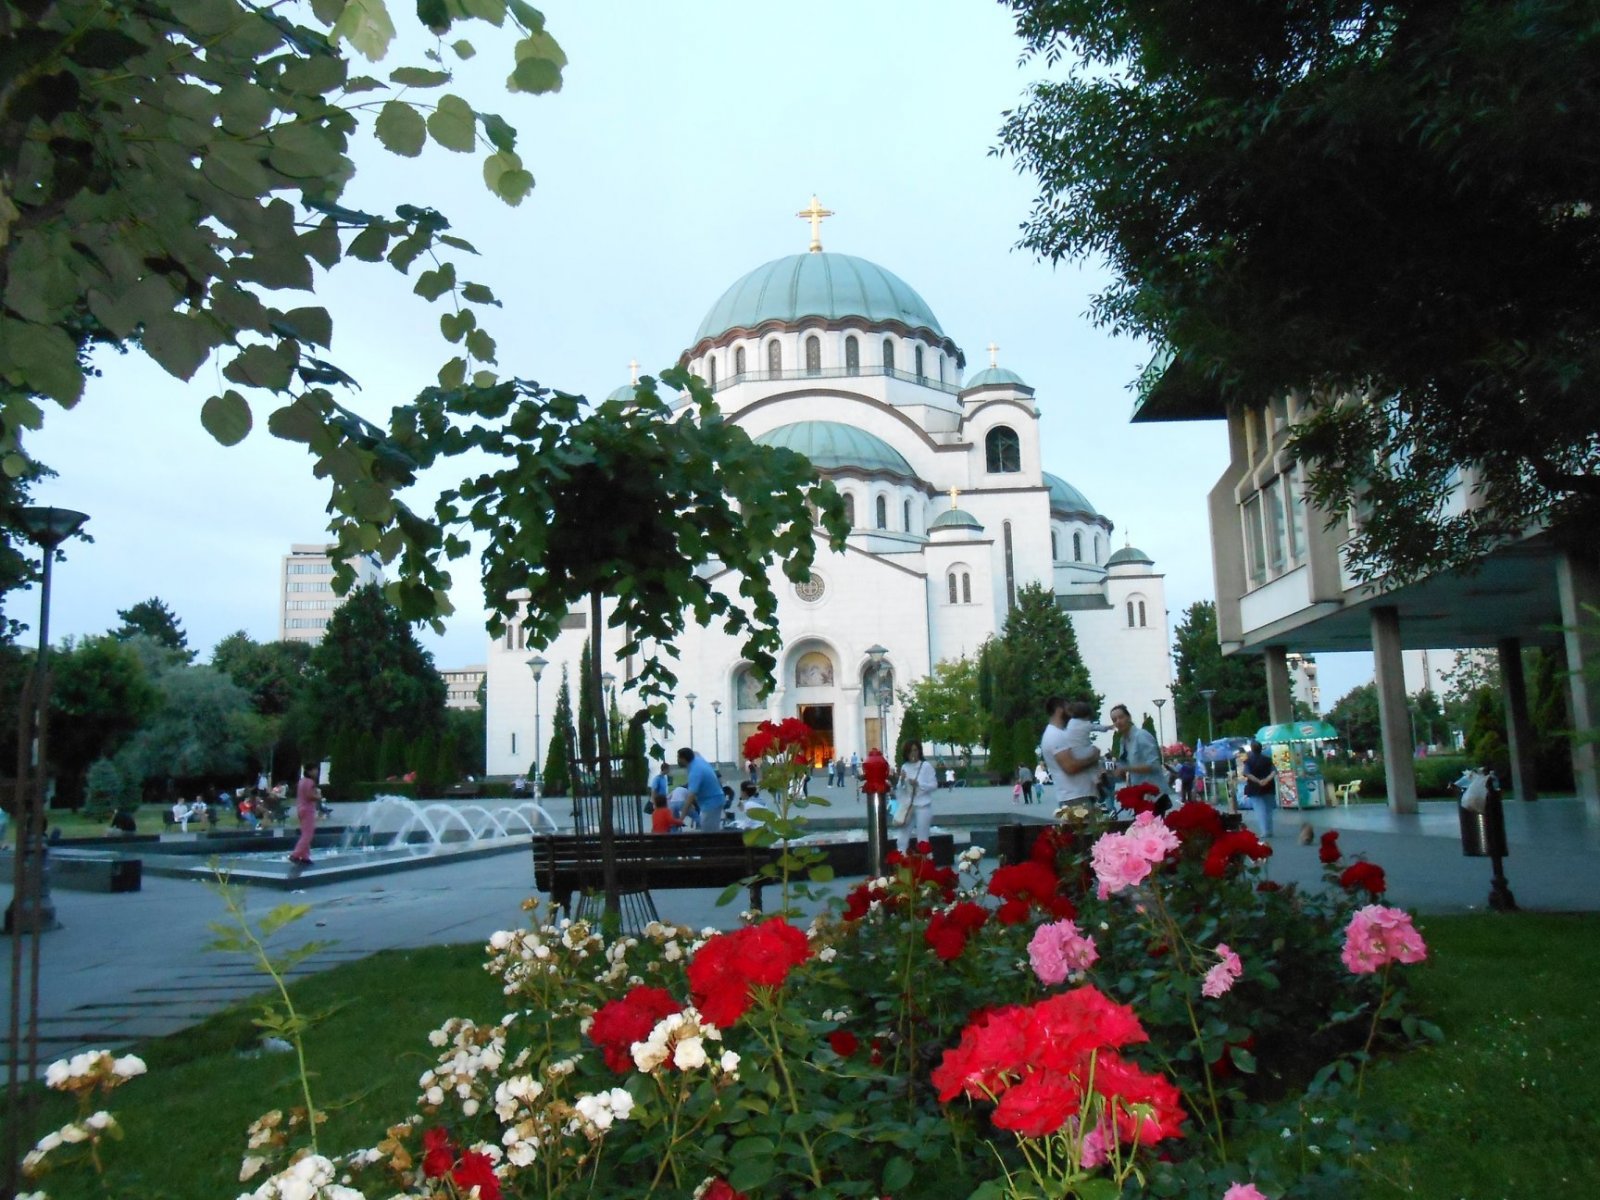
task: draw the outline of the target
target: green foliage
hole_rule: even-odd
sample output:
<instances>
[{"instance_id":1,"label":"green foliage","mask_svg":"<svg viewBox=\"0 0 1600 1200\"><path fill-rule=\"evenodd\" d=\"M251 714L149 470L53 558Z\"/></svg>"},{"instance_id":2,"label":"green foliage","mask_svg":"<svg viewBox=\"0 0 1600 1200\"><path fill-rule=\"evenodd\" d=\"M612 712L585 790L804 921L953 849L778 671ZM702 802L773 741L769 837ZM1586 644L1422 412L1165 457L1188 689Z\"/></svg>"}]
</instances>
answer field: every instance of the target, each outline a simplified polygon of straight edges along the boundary
<instances>
[{"instance_id":1,"label":"green foliage","mask_svg":"<svg viewBox=\"0 0 1600 1200\"><path fill-rule=\"evenodd\" d=\"M595 761L599 755L596 721L596 706L590 668L593 652L590 639L586 638L580 660L581 665L578 678L577 751L580 760Z\"/></svg>"},{"instance_id":2,"label":"green foliage","mask_svg":"<svg viewBox=\"0 0 1600 1200\"><path fill-rule=\"evenodd\" d=\"M1571 723L1568 706L1569 687L1564 653L1545 650L1535 650L1525 654L1525 659L1532 659L1528 677L1530 717L1534 734L1534 767L1539 789L1546 792L1566 792L1574 787Z\"/></svg>"},{"instance_id":3,"label":"green foliage","mask_svg":"<svg viewBox=\"0 0 1600 1200\"><path fill-rule=\"evenodd\" d=\"M109 637L89 637L76 641L69 639L51 653L50 664L52 678L50 754L58 772L69 781L94 760L111 756L161 704L162 698L135 646Z\"/></svg>"},{"instance_id":4,"label":"green foliage","mask_svg":"<svg viewBox=\"0 0 1600 1200\"><path fill-rule=\"evenodd\" d=\"M1334 704L1325 719L1339 731L1347 749L1356 753L1382 750L1381 727L1378 693L1375 682L1368 682L1353 689Z\"/></svg>"},{"instance_id":5,"label":"green foliage","mask_svg":"<svg viewBox=\"0 0 1600 1200\"><path fill-rule=\"evenodd\" d=\"M625 795L646 795L649 791L649 764L647 754L645 726L648 722L648 711L639 709L627 722L623 752L625 761L621 789Z\"/></svg>"},{"instance_id":6,"label":"green foliage","mask_svg":"<svg viewBox=\"0 0 1600 1200\"><path fill-rule=\"evenodd\" d=\"M904 711L898 735L898 740L901 746L911 743L922 743L927 740L923 727L921 711L913 704L908 704Z\"/></svg>"},{"instance_id":7,"label":"green foliage","mask_svg":"<svg viewBox=\"0 0 1600 1200\"><path fill-rule=\"evenodd\" d=\"M1044 701L1054 694L1084 700L1098 708L1101 702L1082 660L1071 619L1057 604L1051 591L1039 583L1022 586L1002 637L987 640L978 655L979 701L986 716L985 731L992 773L1003 776L1014 774L1017 763L1030 756L1045 722ZM1034 726L1034 733L1021 737L1022 746L1010 730L1024 723Z\"/></svg>"},{"instance_id":8,"label":"green foliage","mask_svg":"<svg viewBox=\"0 0 1600 1200\"><path fill-rule=\"evenodd\" d=\"M480 707L476 709L452 709L447 711L446 716L453 754L453 766L456 773L462 776L470 775L480 779L485 774L486 736L486 710Z\"/></svg>"},{"instance_id":9,"label":"green foliage","mask_svg":"<svg viewBox=\"0 0 1600 1200\"><path fill-rule=\"evenodd\" d=\"M85 813L93 815L108 815L117 808L138 803L137 789L118 765L110 759L101 758L92 763L85 776Z\"/></svg>"},{"instance_id":10,"label":"green foliage","mask_svg":"<svg viewBox=\"0 0 1600 1200\"><path fill-rule=\"evenodd\" d=\"M124 610L117 610L122 624L109 634L118 640L125 641L142 636L182 656L185 662L192 662L196 652L190 649L179 619L159 597L153 597Z\"/></svg>"},{"instance_id":11,"label":"green foliage","mask_svg":"<svg viewBox=\"0 0 1600 1200\"><path fill-rule=\"evenodd\" d=\"M263 742L259 721L251 709L248 694L227 676L209 667L176 666L161 673L155 681L161 702L117 754L117 762L132 781L150 783L172 779L217 778L237 780L247 773L250 752Z\"/></svg>"},{"instance_id":12,"label":"green foliage","mask_svg":"<svg viewBox=\"0 0 1600 1200\"><path fill-rule=\"evenodd\" d=\"M212 651L211 666L229 676L248 692L253 709L263 716L283 716L289 712L304 679L312 648L308 643L297 641L255 642L242 629L222 639Z\"/></svg>"},{"instance_id":13,"label":"green foliage","mask_svg":"<svg viewBox=\"0 0 1600 1200\"><path fill-rule=\"evenodd\" d=\"M1005 121L1000 143L1041 185L1022 243L1045 258L1107 260L1114 280L1090 305L1096 322L1160 345L1152 406L1172 397L1213 413L1295 393L1315 403L1313 418L1295 427L1287 454L1306 468L1309 496L1327 514L1362 508L1343 555L1359 576L1413 577L1472 560L1507 536L1570 517L1575 540L1600 501L1600 310L1589 189L1571 166L1600 153L1600 97L1591 86L1600 39L1590 0L1451 0L1435 3L1209 5L1202 20L1185 5L1062 0L1011 0L1028 54L1073 63L1067 78L1038 83ZM1474 505L1446 504L1462 464L1471 464Z\"/></svg>"},{"instance_id":14,"label":"green foliage","mask_svg":"<svg viewBox=\"0 0 1600 1200\"><path fill-rule=\"evenodd\" d=\"M352 591L330 619L323 638L311 652L296 721L313 749L317 732L345 727L394 730L407 739L436 731L443 725L446 688L430 654L419 645L412 627L374 583Z\"/></svg>"},{"instance_id":15,"label":"green foliage","mask_svg":"<svg viewBox=\"0 0 1600 1200\"><path fill-rule=\"evenodd\" d=\"M1215 736L1251 736L1266 722L1267 702L1264 669L1260 658L1243 655L1222 656L1214 602L1202 600L1189 606L1174 632L1175 681L1173 687L1173 704L1178 740L1194 745L1207 741L1208 735L1207 705L1201 691L1214 689L1211 707Z\"/></svg>"},{"instance_id":16,"label":"green foliage","mask_svg":"<svg viewBox=\"0 0 1600 1200\"><path fill-rule=\"evenodd\" d=\"M571 775L567 749L574 744L573 720L570 688L567 667L563 664L561 681L552 720L546 758L542 774L542 795L565 796L571 788Z\"/></svg>"},{"instance_id":17,"label":"green foliage","mask_svg":"<svg viewBox=\"0 0 1600 1200\"><path fill-rule=\"evenodd\" d=\"M402 775L405 771L405 746L403 737L398 730L390 728L384 731L381 737L373 775L376 780L386 780L393 776Z\"/></svg>"},{"instance_id":18,"label":"green foliage","mask_svg":"<svg viewBox=\"0 0 1600 1200\"><path fill-rule=\"evenodd\" d=\"M984 731L983 714L977 703L978 669L976 660L963 657L937 663L930 674L899 693L903 706L917 711L923 736L930 742L958 748L970 757L971 748L980 742Z\"/></svg>"},{"instance_id":19,"label":"green foliage","mask_svg":"<svg viewBox=\"0 0 1600 1200\"><path fill-rule=\"evenodd\" d=\"M438 378L446 388L493 377L495 344L476 318L499 302L457 267L457 254L475 253L438 212L402 202L389 217L357 211L339 203L355 169L349 149L368 131L397 154L415 156L427 140L448 151L480 154L484 183L506 203L518 204L532 186L511 123L462 96L440 49L390 71L387 81L357 73L350 51L372 62L386 56L396 32L385 0L322 0L289 8L216 0L144 8L86 0L17 7L4 22L8 85L0 95L0 451L10 476L31 471L19 438L44 424L44 399L69 409L80 399L94 346L137 349L177 379L192 379L215 354L227 384L199 408L202 425L223 444L237 443L257 424L252 408L266 400L271 434L306 446L331 490L330 509L344 558L364 551L407 560L396 594L414 617L445 611L441 529L411 512L396 494L415 478L415 463L384 434L336 400L331 389L353 381L323 354L334 333L328 312L319 306L277 307L278 292L311 289L318 274L347 260L386 261L403 277L425 264L413 291L442 306L441 333L451 342ZM566 59L538 12L519 0L428 1L417 6L418 24L437 37L477 20L516 31L506 90L536 94L558 90ZM348 587L354 572L342 565L336 578ZM474 51L458 38L458 57Z\"/></svg>"}]
</instances>

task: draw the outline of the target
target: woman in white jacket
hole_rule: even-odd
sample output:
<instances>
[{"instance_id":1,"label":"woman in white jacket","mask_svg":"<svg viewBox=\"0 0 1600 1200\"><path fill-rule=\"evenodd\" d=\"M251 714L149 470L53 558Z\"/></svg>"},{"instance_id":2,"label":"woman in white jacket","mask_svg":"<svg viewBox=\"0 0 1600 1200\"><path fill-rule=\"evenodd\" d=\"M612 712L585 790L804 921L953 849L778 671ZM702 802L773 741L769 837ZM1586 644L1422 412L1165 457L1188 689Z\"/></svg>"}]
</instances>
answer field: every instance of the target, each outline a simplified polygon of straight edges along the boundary
<instances>
[{"instance_id":1,"label":"woman in white jacket","mask_svg":"<svg viewBox=\"0 0 1600 1200\"><path fill-rule=\"evenodd\" d=\"M914 830L917 843L927 842L931 834L931 813L933 797L937 787L937 778L934 766L924 758L920 741L909 741L902 748L902 760L898 771L899 802L912 804L911 819L896 826L896 840L898 849L904 853L908 848Z\"/></svg>"}]
</instances>

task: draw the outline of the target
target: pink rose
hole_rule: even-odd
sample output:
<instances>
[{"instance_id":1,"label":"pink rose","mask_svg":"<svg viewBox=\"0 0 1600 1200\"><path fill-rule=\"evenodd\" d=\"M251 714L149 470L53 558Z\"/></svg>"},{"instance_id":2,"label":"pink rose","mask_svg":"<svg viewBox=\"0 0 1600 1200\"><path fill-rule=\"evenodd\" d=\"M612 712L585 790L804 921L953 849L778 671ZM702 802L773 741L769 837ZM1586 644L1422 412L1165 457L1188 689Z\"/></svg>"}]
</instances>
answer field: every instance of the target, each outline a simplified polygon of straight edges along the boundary
<instances>
[{"instance_id":1,"label":"pink rose","mask_svg":"<svg viewBox=\"0 0 1600 1200\"><path fill-rule=\"evenodd\" d=\"M1223 1200L1269 1200L1253 1183L1235 1183L1224 1193Z\"/></svg>"},{"instance_id":2,"label":"pink rose","mask_svg":"<svg viewBox=\"0 0 1600 1200\"><path fill-rule=\"evenodd\" d=\"M1416 963L1425 960L1427 954L1426 945L1407 914L1400 909L1378 905L1369 905L1355 912L1346 929L1341 958L1347 969L1356 974L1374 973L1391 962Z\"/></svg>"},{"instance_id":3,"label":"pink rose","mask_svg":"<svg viewBox=\"0 0 1600 1200\"><path fill-rule=\"evenodd\" d=\"M1041 983L1052 986L1063 983L1071 972L1086 970L1098 957L1098 952L1092 937L1082 934L1072 919L1063 920L1039 926L1030 941L1028 949L1031 964Z\"/></svg>"},{"instance_id":4,"label":"pink rose","mask_svg":"<svg viewBox=\"0 0 1600 1200\"><path fill-rule=\"evenodd\" d=\"M1232 951L1226 943L1219 943L1215 949L1221 960L1207 971L1202 984L1202 995L1208 998L1217 998L1225 994L1242 975L1242 963L1238 954Z\"/></svg>"},{"instance_id":5,"label":"pink rose","mask_svg":"<svg viewBox=\"0 0 1600 1200\"><path fill-rule=\"evenodd\" d=\"M1126 832L1104 834L1094 845L1090 858L1098 880L1098 894L1102 899L1112 894L1138 885L1148 877L1153 867L1179 846L1178 837L1152 813L1141 813Z\"/></svg>"}]
</instances>

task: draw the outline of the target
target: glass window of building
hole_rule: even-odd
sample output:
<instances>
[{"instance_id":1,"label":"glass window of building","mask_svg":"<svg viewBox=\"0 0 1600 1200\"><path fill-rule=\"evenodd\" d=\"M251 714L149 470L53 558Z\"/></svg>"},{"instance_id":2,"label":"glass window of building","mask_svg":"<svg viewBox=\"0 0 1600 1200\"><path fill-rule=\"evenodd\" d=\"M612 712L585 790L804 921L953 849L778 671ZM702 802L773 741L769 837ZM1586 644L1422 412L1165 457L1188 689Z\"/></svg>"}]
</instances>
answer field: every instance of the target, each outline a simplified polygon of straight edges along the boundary
<instances>
[{"instance_id":1,"label":"glass window of building","mask_svg":"<svg viewBox=\"0 0 1600 1200\"><path fill-rule=\"evenodd\" d=\"M883 530L888 529L887 506L887 500L885 496L881 495L876 498L876 528Z\"/></svg>"},{"instance_id":2,"label":"glass window of building","mask_svg":"<svg viewBox=\"0 0 1600 1200\"><path fill-rule=\"evenodd\" d=\"M916 346L914 352L915 374L919 380L925 378L924 363L924 349L920 346Z\"/></svg>"},{"instance_id":3,"label":"glass window of building","mask_svg":"<svg viewBox=\"0 0 1600 1200\"><path fill-rule=\"evenodd\" d=\"M708 383L711 388L715 389L717 382L717 361L715 355L710 355L708 358Z\"/></svg>"},{"instance_id":4,"label":"glass window of building","mask_svg":"<svg viewBox=\"0 0 1600 1200\"><path fill-rule=\"evenodd\" d=\"M1134 625L1134 605L1131 600L1126 603L1127 624L1131 629Z\"/></svg>"},{"instance_id":5,"label":"glass window of building","mask_svg":"<svg viewBox=\"0 0 1600 1200\"><path fill-rule=\"evenodd\" d=\"M734 372L736 376L743 376L746 368L746 355L744 346L740 346L735 349L734 367Z\"/></svg>"},{"instance_id":6,"label":"glass window of building","mask_svg":"<svg viewBox=\"0 0 1600 1200\"><path fill-rule=\"evenodd\" d=\"M811 335L805 341L805 370L808 375L819 375L821 370L820 355L820 339L815 335Z\"/></svg>"},{"instance_id":7,"label":"glass window of building","mask_svg":"<svg viewBox=\"0 0 1600 1200\"><path fill-rule=\"evenodd\" d=\"M964 572L961 577L962 581L962 602L968 604L972 603L970 574Z\"/></svg>"},{"instance_id":8,"label":"glass window of building","mask_svg":"<svg viewBox=\"0 0 1600 1200\"><path fill-rule=\"evenodd\" d=\"M769 373L772 377L777 377L782 371L782 355L781 346L778 340L774 339L767 344L767 365Z\"/></svg>"},{"instance_id":9,"label":"glass window of building","mask_svg":"<svg viewBox=\"0 0 1600 1200\"><path fill-rule=\"evenodd\" d=\"M882 344L883 364L886 371L892 372L895 368L895 352L893 340L885 337Z\"/></svg>"},{"instance_id":10,"label":"glass window of building","mask_svg":"<svg viewBox=\"0 0 1600 1200\"><path fill-rule=\"evenodd\" d=\"M1082 536L1080 532L1074 532L1073 537L1073 560L1076 562L1083 562L1083 557Z\"/></svg>"},{"instance_id":11,"label":"glass window of building","mask_svg":"<svg viewBox=\"0 0 1600 1200\"><path fill-rule=\"evenodd\" d=\"M1138 602L1138 622L1140 627L1146 627L1146 603L1142 600Z\"/></svg>"},{"instance_id":12,"label":"glass window of building","mask_svg":"<svg viewBox=\"0 0 1600 1200\"><path fill-rule=\"evenodd\" d=\"M952 570L947 577L948 589L948 602L953 605L957 603L958 589L957 575Z\"/></svg>"},{"instance_id":13,"label":"glass window of building","mask_svg":"<svg viewBox=\"0 0 1600 1200\"><path fill-rule=\"evenodd\" d=\"M1020 458L1020 440L1015 431L1006 426L997 426L990 430L985 439L987 470L991 473L1017 473L1021 471Z\"/></svg>"},{"instance_id":14,"label":"glass window of building","mask_svg":"<svg viewBox=\"0 0 1600 1200\"><path fill-rule=\"evenodd\" d=\"M848 524L851 528L855 528L855 499L853 494L847 492L843 496L843 503L845 516Z\"/></svg>"},{"instance_id":15,"label":"glass window of building","mask_svg":"<svg viewBox=\"0 0 1600 1200\"><path fill-rule=\"evenodd\" d=\"M853 376L859 374L860 363L859 354L859 340L853 334L845 339L845 365L847 374Z\"/></svg>"},{"instance_id":16,"label":"glass window of building","mask_svg":"<svg viewBox=\"0 0 1600 1200\"><path fill-rule=\"evenodd\" d=\"M904 499L902 505L903 528L908 533L914 532L912 524L912 508L910 499Z\"/></svg>"}]
</instances>

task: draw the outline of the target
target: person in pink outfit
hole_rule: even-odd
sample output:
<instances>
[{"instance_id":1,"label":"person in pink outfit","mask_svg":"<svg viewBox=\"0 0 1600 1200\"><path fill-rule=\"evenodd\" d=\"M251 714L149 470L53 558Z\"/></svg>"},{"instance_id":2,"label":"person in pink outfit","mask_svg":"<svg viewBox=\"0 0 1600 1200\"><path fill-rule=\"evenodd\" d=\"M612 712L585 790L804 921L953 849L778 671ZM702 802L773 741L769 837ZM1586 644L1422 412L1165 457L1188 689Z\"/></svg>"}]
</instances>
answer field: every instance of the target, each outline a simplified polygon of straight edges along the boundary
<instances>
[{"instance_id":1,"label":"person in pink outfit","mask_svg":"<svg viewBox=\"0 0 1600 1200\"><path fill-rule=\"evenodd\" d=\"M316 780L320 770L314 764L304 767L302 778L298 782L296 796L296 812L300 827L300 836L288 860L302 866L312 865L310 854L316 823L318 804L323 796Z\"/></svg>"}]
</instances>

